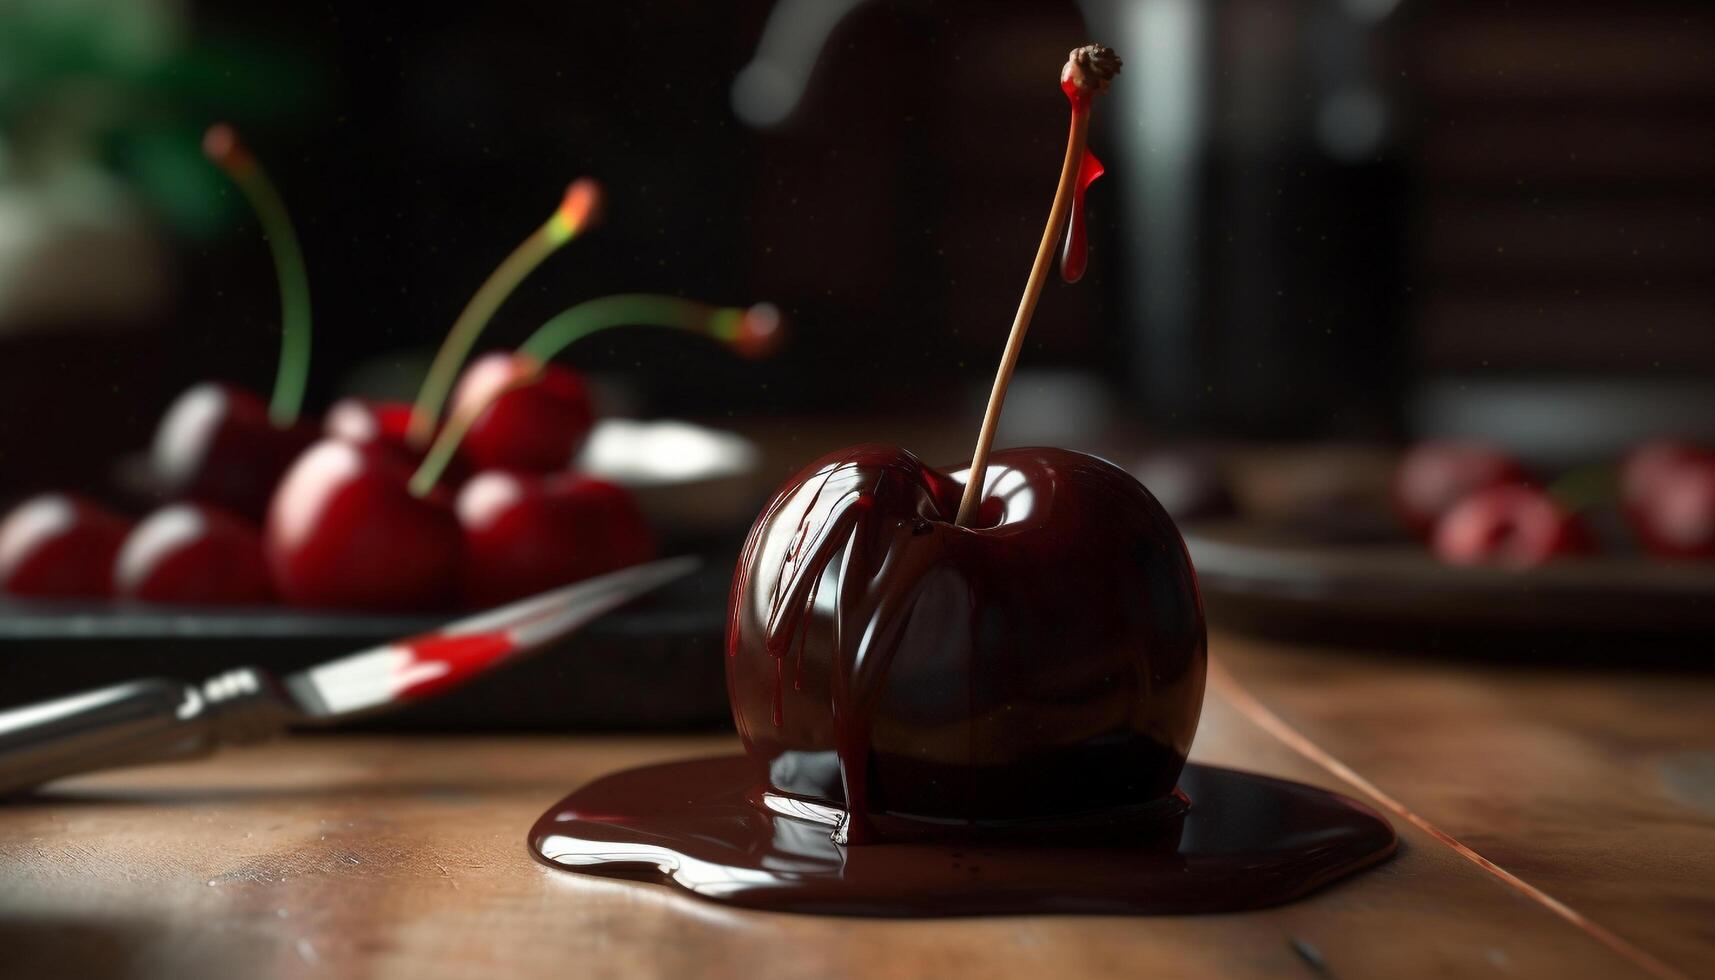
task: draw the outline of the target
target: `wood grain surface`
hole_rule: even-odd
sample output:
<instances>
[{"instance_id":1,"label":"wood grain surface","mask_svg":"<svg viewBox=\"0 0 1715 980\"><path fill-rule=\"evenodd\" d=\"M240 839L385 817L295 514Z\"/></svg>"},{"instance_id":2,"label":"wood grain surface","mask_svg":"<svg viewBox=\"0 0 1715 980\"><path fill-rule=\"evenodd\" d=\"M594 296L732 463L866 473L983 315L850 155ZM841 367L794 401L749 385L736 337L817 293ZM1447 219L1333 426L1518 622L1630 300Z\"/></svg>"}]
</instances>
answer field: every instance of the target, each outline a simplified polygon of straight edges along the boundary
<instances>
[{"instance_id":1,"label":"wood grain surface","mask_svg":"<svg viewBox=\"0 0 1715 980\"><path fill-rule=\"evenodd\" d=\"M1217 635L1224 663L1285 722L1407 806L1483 855L1689 975L1715 975L1715 676L1702 671L1613 667L1483 664L1371 651L1341 651ZM1645 654L1617 638L1612 660L1622 665Z\"/></svg>"},{"instance_id":2,"label":"wood grain surface","mask_svg":"<svg viewBox=\"0 0 1715 980\"><path fill-rule=\"evenodd\" d=\"M585 878L535 865L523 846L531 820L574 785L621 767L737 748L728 737L300 737L199 762L83 778L0 807L0 975L17 976L266 977L359 976L811 977L1460 976L1602 977L1708 975L1715 969L1715 739L1707 712L1715 682L1691 675L1519 671L1275 646L1218 634L1214 647L1241 687L1212 686L1194 755L1203 760L1293 778L1364 797L1267 726L1286 723L1418 814L1614 935L1619 950L1413 824L1396 818L1403 849L1393 862L1296 904L1254 913L1179 918L1017 917L970 920L876 921L738 912L657 887Z\"/></svg>"}]
</instances>

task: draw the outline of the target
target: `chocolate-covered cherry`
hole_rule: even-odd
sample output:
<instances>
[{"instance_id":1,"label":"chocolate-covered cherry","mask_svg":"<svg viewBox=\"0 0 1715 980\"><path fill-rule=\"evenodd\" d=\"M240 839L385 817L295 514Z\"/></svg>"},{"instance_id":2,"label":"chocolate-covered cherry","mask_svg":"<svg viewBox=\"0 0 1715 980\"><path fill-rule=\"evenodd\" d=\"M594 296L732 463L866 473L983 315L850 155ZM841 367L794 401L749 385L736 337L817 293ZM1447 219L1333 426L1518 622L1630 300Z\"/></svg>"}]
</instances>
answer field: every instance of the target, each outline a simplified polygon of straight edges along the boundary
<instances>
[{"instance_id":1,"label":"chocolate-covered cherry","mask_svg":"<svg viewBox=\"0 0 1715 980\"><path fill-rule=\"evenodd\" d=\"M130 521L78 495L48 492L31 498L14 507L0 524L0 591L17 596L65 598L104 597L110 593L114 557L130 529Z\"/></svg>"},{"instance_id":2,"label":"chocolate-covered cherry","mask_svg":"<svg viewBox=\"0 0 1715 980\"><path fill-rule=\"evenodd\" d=\"M476 359L463 373L451 399L454 417L463 412L478 412L461 445L461 452L478 469L509 469L532 472L552 472L566 468L587 437L595 417L589 392L580 374L554 363L539 364L531 358L516 353L494 352Z\"/></svg>"},{"instance_id":3,"label":"chocolate-covered cherry","mask_svg":"<svg viewBox=\"0 0 1715 980\"><path fill-rule=\"evenodd\" d=\"M1489 564L1515 568L1531 568L1555 558L1586 553L1593 550L1593 539L1583 522L1545 491L1525 483L1486 488L1472 493L1444 514L1435 529L1432 544L1436 556L1449 563L1463 565Z\"/></svg>"},{"instance_id":4,"label":"chocolate-covered cherry","mask_svg":"<svg viewBox=\"0 0 1715 980\"><path fill-rule=\"evenodd\" d=\"M214 503L256 520L263 515L276 483L298 454L316 439L313 428L300 424L277 426L270 420L268 407L255 395L234 385L210 382L193 385L173 402L158 425L151 452L151 466L162 491L170 498Z\"/></svg>"},{"instance_id":5,"label":"chocolate-covered cherry","mask_svg":"<svg viewBox=\"0 0 1715 980\"><path fill-rule=\"evenodd\" d=\"M643 515L632 495L621 486L577 473L539 475L490 470L479 473L462 487L455 505L464 536L464 595L468 605L489 606L647 560L654 555L653 539Z\"/></svg>"},{"instance_id":6,"label":"chocolate-covered cherry","mask_svg":"<svg viewBox=\"0 0 1715 980\"><path fill-rule=\"evenodd\" d=\"M459 525L443 493L434 492L416 497L408 486L412 468L395 454L379 446L359 446L337 440L323 440L306 451L285 475L270 506L264 533L264 550L278 592L290 603L307 606L395 610L434 609L449 603L456 589L461 547Z\"/></svg>"},{"instance_id":7,"label":"chocolate-covered cherry","mask_svg":"<svg viewBox=\"0 0 1715 980\"><path fill-rule=\"evenodd\" d=\"M153 603L227 605L258 604L270 600L272 589L257 528L234 514L209 505L185 503L160 508L140 521L122 545L114 564L113 591L118 596Z\"/></svg>"},{"instance_id":8,"label":"chocolate-covered cherry","mask_svg":"<svg viewBox=\"0 0 1715 980\"><path fill-rule=\"evenodd\" d=\"M962 485L894 446L862 445L833 453L805 467L777 493L749 533L731 593L727 674L735 721L762 784L777 792L849 810L848 841L1060 825L1123 823L1168 805L1199 717L1206 663L1204 619L1194 571L1172 519L1133 477L1101 459L1060 449L1013 449L991 455L984 495L969 526L954 526Z\"/></svg>"},{"instance_id":9,"label":"chocolate-covered cherry","mask_svg":"<svg viewBox=\"0 0 1715 980\"><path fill-rule=\"evenodd\" d=\"M1490 487L1527 482L1527 474L1513 457L1499 448L1481 442L1452 440L1433 440L1420 443L1405 453L1396 471L1393 492L1395 507L1405 525L1413 534L1429 539L1442 515L1474 492Z\"/></svg>"}]
</instances>

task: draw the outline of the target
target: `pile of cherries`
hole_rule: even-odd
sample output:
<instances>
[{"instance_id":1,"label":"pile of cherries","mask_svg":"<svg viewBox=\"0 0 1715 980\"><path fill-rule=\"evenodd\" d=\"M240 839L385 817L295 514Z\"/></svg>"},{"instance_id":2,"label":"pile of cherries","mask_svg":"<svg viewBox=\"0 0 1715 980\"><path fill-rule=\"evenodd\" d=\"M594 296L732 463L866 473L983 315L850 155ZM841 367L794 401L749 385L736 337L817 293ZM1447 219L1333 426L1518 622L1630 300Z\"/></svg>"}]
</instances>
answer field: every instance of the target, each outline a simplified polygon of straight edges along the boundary
<instances>
[{"instance_id":1,"label":"pile of cherries","mask_svg":"<svg viewBox=\"0 0 1715 980\"><path fill-rule=\"evenodd\" d=\"M19 504L0 524L0 589L15 596L117 598L175 604L255 604L278 600L302 606L397 610L490 604L645 560L655 551L651 533L637 504L624 488L568 469L595 418L587 386L577 373L556 364L526 367L515 354L494 352L467 367L454 396L453 414L488 400L504 385L532 372L535 380L504 391L477 414L439 486L420 498L407 485L422 456L404 437L410 405L347 399L333 405L319 430L306 422L277 427L257 394L215 382L193 386L172 404L159 425L150 460L154 475L170 502L135 523L89 499L65 492L40 495Z\"/></svg>"},{"instance_id":2,"label":"pile of cherries","mask_svg":"<svg viewBox=\"0 0 1715 980\"><path fill-rule=\"evenodd\" d=\"M230 127L217 124L206 135L203 149L247 197L266 232L281 285L282 355L272 403L231 384L199 383L174 400L158 426L150 458L153 482L167 504L135 523L77 494L51 493L26 500L0 522L0 592L31 597L124 599L177 604L255 604L278 600L301 606L388 610L440 609L453 604L490 605L649 559L655 546L640 508L625 488L569 469L594 422L590 392L579 375L551 361L565 346L604 328L644 324L677 328L722 341L747 357L766 354L779 323L773 307L718 308L675 298L640 294L589 300L548 321L516 352L492 352L459 369L484 325L512 290L547 256L591 225L600 212L601 188L588 178L573 182L551 217L500 264L456 320L415 404L346 399L331 406L320 428L300 418L310 346L309 286L294 228L270 179Z\"/></svg>"},{"instance_id":3,"label":"pile of cherries","mask_svg":"<svg viewBox=\"0 0 1715 980\"><path fill-rule=\"evenodd\" d=\"M1460 565L1487 564L1528 568L1562 557L1595 553L1598 541L1580 512L1535 481L1518 460L1498 447L1476 442L1431 440L1408 450L1394 476L1395 508L1408 529L1426 541L1441 560ZM1617 498L1627 526L1645 553L1666 560L1715 559L1715 449L1687 442L1664 439L1644 443L1626 455L1617 468Z\"/></svg>"}]
</instances>

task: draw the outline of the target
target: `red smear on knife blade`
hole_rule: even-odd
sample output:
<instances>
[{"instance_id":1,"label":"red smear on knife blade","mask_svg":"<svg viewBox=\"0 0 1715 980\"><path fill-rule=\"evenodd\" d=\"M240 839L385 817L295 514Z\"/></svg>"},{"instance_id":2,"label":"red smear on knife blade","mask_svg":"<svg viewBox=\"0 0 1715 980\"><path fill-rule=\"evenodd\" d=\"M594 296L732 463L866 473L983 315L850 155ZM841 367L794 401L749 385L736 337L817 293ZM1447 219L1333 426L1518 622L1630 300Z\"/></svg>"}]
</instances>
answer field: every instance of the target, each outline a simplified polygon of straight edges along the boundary
<instances>
[{"instance_id":1,"label":"red smear on knife blade","mask_svg":"<svg viewBox=\"0 0 1715 980\"><path fill-rule=\"evenodd\" d=\"M411 656L411 660L400 669L401 674L422 678L406 684L398 693L399 697L411 698L431 695L455 685L484 670L517 649L510 631L490 631L476 634L426 637L402 646ZM423 677L429 667L441 667L440 671Z\"/></svg>"}]
</instances>

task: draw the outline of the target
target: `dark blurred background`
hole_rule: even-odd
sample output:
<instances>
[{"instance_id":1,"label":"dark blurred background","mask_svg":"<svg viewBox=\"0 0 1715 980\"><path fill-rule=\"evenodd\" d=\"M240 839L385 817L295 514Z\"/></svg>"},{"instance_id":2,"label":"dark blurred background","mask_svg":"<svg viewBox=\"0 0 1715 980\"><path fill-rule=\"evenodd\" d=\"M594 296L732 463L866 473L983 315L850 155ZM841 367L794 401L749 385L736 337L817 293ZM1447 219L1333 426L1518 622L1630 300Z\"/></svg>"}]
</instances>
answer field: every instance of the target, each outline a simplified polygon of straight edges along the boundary
<instances>
[{"instance_id":1,"label":"dark blurred background","mask_svg":"<svg viewBox=\"0 0 1715 980\"><path fill-rule=\"evenodd\" d=\"M275 0L15 0L0 13L0 492L101 483L119 453L144 446L163 405L193 380L216 376L266 391L274 373L278 301L266 245L235 192L196 152L202 127L221 118L239 126L278 181L303 236L317 315L311 408L349 390L405 395L453 317L496 262L548 215L573 176L599 176L610 193L605 225L552 258L501 311L482 346L511 346L557 310L599 294L647 289L730 303L773 299L790 317L791 341L774 363L740 362L712 346L647 332L610 333L566 356L609 382L624 411L701 417L976 419L1035 247L1064 145L1066 109L1055 75L1069 47L1100 39L1128 59L1113 95L1098 106L1093 142L1109 173L1091 192L1095 251L1084 283L1049 285L1007 418L1017 439L1065 439L1093 425L1169 439L1382 443L1428 434L1484 433L1540 460L1598 457L1646 434L1715 435L1715 13L1707 4L1370 0L1088 0L1084 3L801 0L724 3L299 4Z\"/></svg>"}]
</instances>

